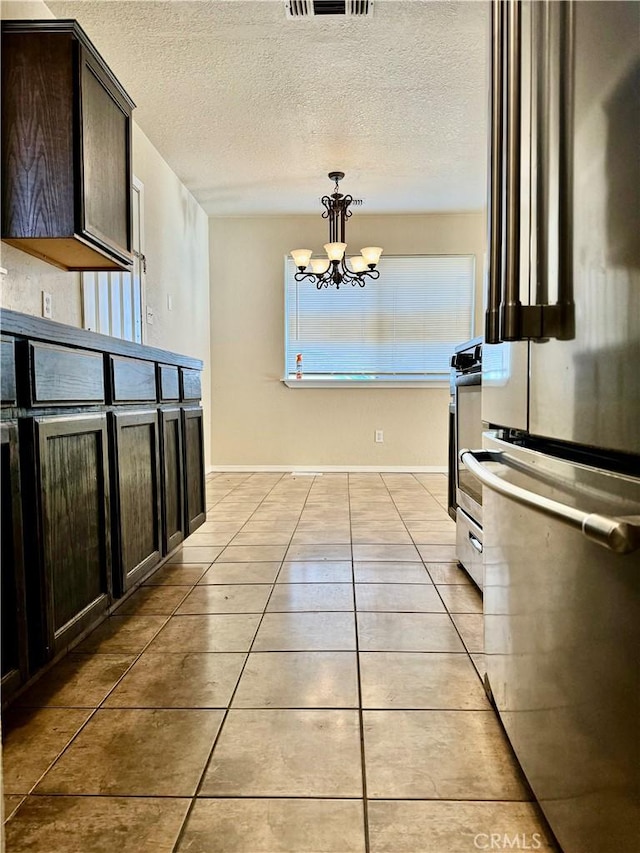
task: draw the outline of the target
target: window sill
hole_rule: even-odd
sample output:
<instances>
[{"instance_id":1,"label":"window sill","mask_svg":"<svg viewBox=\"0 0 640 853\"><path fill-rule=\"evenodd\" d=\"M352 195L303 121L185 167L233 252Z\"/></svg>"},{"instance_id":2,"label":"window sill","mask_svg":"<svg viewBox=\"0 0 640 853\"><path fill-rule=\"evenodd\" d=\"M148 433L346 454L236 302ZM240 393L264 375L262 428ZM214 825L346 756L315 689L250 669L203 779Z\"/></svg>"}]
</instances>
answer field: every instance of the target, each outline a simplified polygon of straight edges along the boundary
<instances>
[{"instance_id":1,"label":"window sill","mask_svg":"<svg viewBox=\"0 0 640 853\"><path fill-rule=\"evenodd\" d=\"M422 378L411 379L407 378L380 378L357 376L348 376L334 377L327 376L323 377L304 377L300 379L293 377L286 377L281 380L288 388L346 388L350 389L361 388L408 388L450 389L449 381L443 377L429 380Z\"/></svg>"}]
</instances>

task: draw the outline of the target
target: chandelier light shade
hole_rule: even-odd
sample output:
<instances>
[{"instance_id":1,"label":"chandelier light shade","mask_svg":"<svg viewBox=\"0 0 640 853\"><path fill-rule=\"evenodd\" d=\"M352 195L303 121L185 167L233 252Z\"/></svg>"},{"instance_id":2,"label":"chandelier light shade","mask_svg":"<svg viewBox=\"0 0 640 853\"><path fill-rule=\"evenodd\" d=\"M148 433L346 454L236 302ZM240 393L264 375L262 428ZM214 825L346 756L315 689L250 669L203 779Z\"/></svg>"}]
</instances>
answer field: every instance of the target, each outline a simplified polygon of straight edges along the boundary
<instances>
[{"instance_id":1,"label":"chandelier light shade","mask_svg":"<svg viewBox=\"0 0 640 853\"><path fill-rule=\"evenodd\" d=\"M380 273L376 268L383 250L381 247L364 247L359 256L351 257L348 266L345 253L347 248L345 233L346 220L352 215L350 206L354 201L351 195L343 195L339 190L339 182L344 176L343 172L334 171L329 173L328 177L335 182L334 192L330 196L325 195L321 200L325 210L321 216L329 221L329 242L323 245L328 257L316 259L312 257L312 249L296 249L290 252L298 271L294 274L297 282L309 278L318 289L335 285L337 290L341 284L347 283L364 287L366 278L377 279ZM306 271L310 265L311 271Z\"/></svg>"}]
</instances>

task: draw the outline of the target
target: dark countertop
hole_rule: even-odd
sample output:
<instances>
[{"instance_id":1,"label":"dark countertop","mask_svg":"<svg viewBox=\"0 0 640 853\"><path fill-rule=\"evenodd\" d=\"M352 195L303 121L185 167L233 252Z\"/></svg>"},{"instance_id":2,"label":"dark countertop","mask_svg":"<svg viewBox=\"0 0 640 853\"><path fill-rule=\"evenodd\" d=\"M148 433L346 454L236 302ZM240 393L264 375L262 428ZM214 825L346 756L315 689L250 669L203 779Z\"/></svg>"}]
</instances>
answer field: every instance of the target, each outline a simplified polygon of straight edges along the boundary
<instances>
[{"instance_id":1,"label":"dark countertop","mask_svg":"<svg viewBox=\"0 0 640 853\"><path fill-rule=\"evenodd\" d=\"M117 355L199 370L203 370L203 362L199 359L128 341L41 318L6 309L0 309L0 331L4 334L26 337L30 339Z\"/></svg>"}]
</instances>

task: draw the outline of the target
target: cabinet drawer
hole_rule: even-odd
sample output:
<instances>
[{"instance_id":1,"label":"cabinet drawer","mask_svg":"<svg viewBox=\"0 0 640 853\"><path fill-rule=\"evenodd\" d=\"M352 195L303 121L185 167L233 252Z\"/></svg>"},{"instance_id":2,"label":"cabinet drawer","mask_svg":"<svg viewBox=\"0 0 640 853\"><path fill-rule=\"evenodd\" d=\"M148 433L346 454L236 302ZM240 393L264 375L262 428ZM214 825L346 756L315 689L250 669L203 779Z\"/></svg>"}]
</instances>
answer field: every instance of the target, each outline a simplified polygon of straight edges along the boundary
<instances>
[{"instance_id":1,"label":"cabinet drawer","mask_svg":"<svg viewBox=\"0 0 640 853\"><path fill-rule=\"evenodd\" d=\"M103 360L102 354L34 342L29 342L29 357L31 377L31 404L35 405L84 402L93 403L103 403L105 399Z\"/></svg>"},{"instance_id":2,"label":"cabinet drawer","mask_svg":"<svg viewBox=\"0 0 640 853\"><path fill-rule=\"evenodd\" d=\"M0 340L0 394L2 404L7 405L15 404L16 399L15 358L14 339L2 337Z\"/></svg>"},{"instance_id":3,"label":"cabinet drawer","mask_svg":"<svg viewBox=\"0 0 640 853\"><path fill-rule=\"evenodd\" d=\"M179 386L179 376L177 367L168 365L159 365L160 399L163 401L176 401L180 399Z\"/></svg>"},{"instance_id":4,"label":"cabinet drawer","mask_svg":"<svg viewBox=\"0 0 640 853\"><path fill-rule=\"evenodd\" d=\"M201 397L201 372L198 370L185 368L181 368L182 396L182 400L199 400Z\"/></svg>"},{"instance_id":5,"label":"cabinet drawer","mask_svg":"<svg viewBox=\"0 0 640 853\"><path fill-rule=\"evenodd\" d=\"M156 401L157 395L156 386L155 363L131 358L111 356L112 400L115 402Z\"/></svg>"}]
</instances>

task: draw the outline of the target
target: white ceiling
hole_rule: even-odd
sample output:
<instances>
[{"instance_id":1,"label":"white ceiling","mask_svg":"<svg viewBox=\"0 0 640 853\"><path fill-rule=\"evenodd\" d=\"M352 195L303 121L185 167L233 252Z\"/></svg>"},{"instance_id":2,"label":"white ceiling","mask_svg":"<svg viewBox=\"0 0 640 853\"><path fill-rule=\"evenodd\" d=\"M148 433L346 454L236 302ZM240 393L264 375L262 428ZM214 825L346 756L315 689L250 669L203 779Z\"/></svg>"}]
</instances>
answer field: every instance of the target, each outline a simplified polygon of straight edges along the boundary
<instances>
[{"instance_id":1,"label":"white ceiling","mask_svg":"<svg viewBox=\"0 0 640 853\"><path fill-rule=\"evenodd\" d=\"M135 120L210 215L319 212L319 197L332 189L326 172L339 169L347 173L341 189L365 201L361 213L478 210L484 204L486 144L486 75L489 7L487 2L444 2L440 0L375 0L372 18L287 20L284 0L46 0L55 17L77 18L137 105Z\"/></svg>"}]
</instances>

